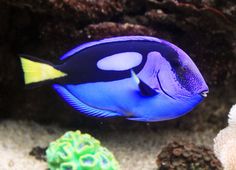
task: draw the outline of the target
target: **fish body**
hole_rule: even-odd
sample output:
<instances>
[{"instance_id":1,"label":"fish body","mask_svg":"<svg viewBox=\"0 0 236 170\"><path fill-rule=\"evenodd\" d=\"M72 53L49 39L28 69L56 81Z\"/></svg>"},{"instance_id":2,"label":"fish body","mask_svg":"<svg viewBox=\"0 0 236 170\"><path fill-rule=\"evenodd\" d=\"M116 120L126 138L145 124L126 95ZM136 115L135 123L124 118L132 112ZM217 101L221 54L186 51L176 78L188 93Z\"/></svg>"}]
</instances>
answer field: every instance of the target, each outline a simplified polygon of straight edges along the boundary
<instances>
[{"instance_id":1,"label":"fish body","mask_svg":"<svg viewBox=\"0 0 236 170\"><path fill-rule=\"evenodd\" d=\"M89 116L102 117L124 117L131 120L150 122L173 119L183 115L191 110L202 101L208 91L208 87L199 70L187 54L181 49L167 41L152 37L142 36L125 36L123 37L117 37L109 38L80 45L63 55L60 59L60 64L57 65L35 59L35 62L22 56L21 58L26 84L32 84L41 83L45 81L51 82L53 87L65 101L77 110Z\"/></svg>"}]
</instances>

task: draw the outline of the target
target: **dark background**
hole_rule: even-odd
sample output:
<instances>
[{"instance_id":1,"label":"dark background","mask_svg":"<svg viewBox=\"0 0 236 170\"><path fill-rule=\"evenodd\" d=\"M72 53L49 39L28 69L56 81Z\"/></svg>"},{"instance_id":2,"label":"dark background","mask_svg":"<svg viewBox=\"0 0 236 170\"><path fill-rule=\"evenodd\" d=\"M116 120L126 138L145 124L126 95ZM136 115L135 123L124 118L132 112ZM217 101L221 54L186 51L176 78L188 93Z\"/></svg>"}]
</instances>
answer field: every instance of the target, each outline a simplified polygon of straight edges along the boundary
<instances>
[{"instance_id":1,"label":"dark background","mask_svg":"<svg viewBox=\"0 0 236 170\"><path fill-rule=\"evenodd\" d=\"M122 129L127 128L141 128L146 127L155 129L161 127L180 128L196 130L201 130L205 128L210 128L217 129L225 126L227 114L232 104L236 103L236 8L236 4L235 0L206 0L204 1L198 0L98 0L94 1L82 0L0 0L0 119L21 119L34 120L41 123L51 123L55 122L67 126L106 128ZM199 68L206 80L210 88L210 94L200 105L187 115L178 119L164 122L150 123L143 123L128 121L121 119L98 119L84 116L75 111L60 99L50 86L43 86L39 88L31 89L26 89L23 83L22 74L19 59L19 54L27 54L41 58L52 62L57 61L59 57L68 50L81 43L107 37L117 36L118 35L149 35L165 39L177 45L189 54Z\"/></svg>"}]
</instances>

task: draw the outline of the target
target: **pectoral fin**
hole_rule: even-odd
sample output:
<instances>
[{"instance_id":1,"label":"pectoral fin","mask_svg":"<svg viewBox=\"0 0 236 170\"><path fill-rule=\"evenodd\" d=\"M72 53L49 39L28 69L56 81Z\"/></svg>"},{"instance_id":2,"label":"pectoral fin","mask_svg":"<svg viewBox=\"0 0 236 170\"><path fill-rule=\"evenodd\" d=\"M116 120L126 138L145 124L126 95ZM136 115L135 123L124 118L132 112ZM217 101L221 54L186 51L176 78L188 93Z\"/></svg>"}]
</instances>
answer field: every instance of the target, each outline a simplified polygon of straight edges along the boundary
<instances>
[{"instance_id":1,"label":"pectoral fin","mask_svg":"<svg viewBox=\"0 0 236 170\"><path fill-rule=\"evenodd\" d=\"M158 92L153 89L140 79L138 77L134 71L132 69L131 72L131 76L132 78L138 86L140 91L142 94L142 95L147 96L154 96L160 93L158 93Z\"/></svg>"}]
</instances>

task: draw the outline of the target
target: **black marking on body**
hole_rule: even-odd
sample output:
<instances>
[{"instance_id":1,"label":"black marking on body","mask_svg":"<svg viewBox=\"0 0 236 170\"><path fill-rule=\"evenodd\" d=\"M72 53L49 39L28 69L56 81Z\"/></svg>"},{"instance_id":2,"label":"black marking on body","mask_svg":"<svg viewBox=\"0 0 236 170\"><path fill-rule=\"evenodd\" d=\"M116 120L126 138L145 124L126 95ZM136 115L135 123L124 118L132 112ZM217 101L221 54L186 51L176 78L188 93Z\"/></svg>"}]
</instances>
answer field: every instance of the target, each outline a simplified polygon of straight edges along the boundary
<instances>
[{"instance_id":1,"label":"black marking on body","mask_svg":"<svg viewBox=\"0 0 236 170\"><path fill-rule=\"evenodd\" d=\"M133 68L134 72L137 73L141 71L146 62L147 58L147 54L153 51L159 52L170 64L173 72L176 76L178 81L184 88L189 89L186 85L186 71L181 70L182 64L180 61L178 54L174 49L167 45L162 43L144 40L140 41L141 40L131 41L111 42L97 45L86 48L76 53L72 56L66 59L62 65L56 67L69 75L65 79L64 77L62 84L65 83L76 84L94 82L102 82L118 80L130 77L130 70L118 71L111 71L101 70L97 68L97 62L103 58L109 56L119 53L128 52L136 52L140 53L143 57L141 64Z\"/></svg>"}]
</instances>

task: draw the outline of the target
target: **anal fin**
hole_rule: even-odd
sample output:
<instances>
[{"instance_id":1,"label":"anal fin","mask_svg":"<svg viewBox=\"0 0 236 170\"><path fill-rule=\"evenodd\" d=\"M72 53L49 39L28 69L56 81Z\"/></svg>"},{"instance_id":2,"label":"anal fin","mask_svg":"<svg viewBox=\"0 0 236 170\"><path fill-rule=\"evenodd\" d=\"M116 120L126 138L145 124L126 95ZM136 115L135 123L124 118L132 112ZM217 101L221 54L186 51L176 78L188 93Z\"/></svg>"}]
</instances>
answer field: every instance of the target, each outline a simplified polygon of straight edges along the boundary
<instances>
[{"instance_id":1,"label":"anal fin","mask_svg":"<svg viewBox=\"0 0 236 170\"><path fill-rule=\"evenodd\" d=\"M102 117L109 117L122 116L119 113L107 110L104 110L97 108L92 107L84 103L77 98L67 89L63 86L58 84L54 84L53 87L65 101L69 103L73 108L79 111L84 113L89 116Z\"/></svg>"}]
</instances>

